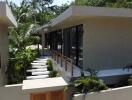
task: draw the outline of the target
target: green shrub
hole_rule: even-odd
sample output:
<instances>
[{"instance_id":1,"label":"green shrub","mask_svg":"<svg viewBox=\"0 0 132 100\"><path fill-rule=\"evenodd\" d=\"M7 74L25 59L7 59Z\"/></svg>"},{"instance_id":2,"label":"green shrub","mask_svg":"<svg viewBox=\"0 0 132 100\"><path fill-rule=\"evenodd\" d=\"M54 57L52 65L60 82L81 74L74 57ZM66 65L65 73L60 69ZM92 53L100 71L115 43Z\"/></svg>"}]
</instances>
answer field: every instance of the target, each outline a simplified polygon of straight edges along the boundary
<instances>
[{"instance_id":1,"label":"green shrub","mask_svg":"<svg viewBox=\"0 0 132 100\"><path fill-rule=\"evenodd\" d=\"M57 77L58 72L56 71L51 71L49 74L49 76L50 78L55 77Z\"/></svg>"},{"instance_id":2,"label":"green shrub","mask_svg":"<svg viewBox=\"0 0 132 100\"><path fill-rule=\"evenodd\" d=\"M82 77L74 81L74 83L73 83L75 88L78 94L79 93L84 93L95 92L103 90L106 90L107 88L107 87L100 79L96 77L90 77L92 76L88 77Z\"/></svg>"},{"instance_id":3,"label":"green shrub","mask_svg":"<svg viewBox=\"0 0 132 100\"><path fill-rule=\"evenodd\" d=\"M53 63L51 59L48 59L46 64L51 67L53 66Z\"/></svg>"},{"instance_id":4,"label":"green shrub","mask_svg":"<svg viewBox=\"0 0 132 100\"><path fill-rule=\"evenodd\" d=\"M53 67L49 66L47 68L48 71L53 71Z\"/></svg>"},{"instance_id":5,"label":"green shrub","mask_svg":"<svg viewBox=\"0 0 132 100\"><path fill-rule=\"evenodd\" d=\"M131 75L128 79L128 85L132 85L132 77Z\"/></svg>"},{"instance_id":6,"label":"green shrub","mask_svg":"<svg viewBox=\"0 0 132 100\"><path fill-rule=\"evenodd\" d=\"M53 67L53 63L51 59L48 59L46 65L48 66L47 69L49 72L50 70L49 76L50 78L55 77L57 77L58 73L57 71L54 71Z\"/></svg>"},{"instance_id":7,"label":"green shrub","mask_svg":"<svg viewBox=\"0 0 132 100\"><path fill-rule=\"evenodd\" d=\"M31 64L30 64L37 56L37 52L34 50L29 49L25 49L25 50L20 51L15 54L15 58L10 58L9 61L9 65L7 70L8 80L8 84L14 84L21 83L26 77L26 70L30 68L31 66Z\"/></svg>"},{"instance_id":8,"label":"green shrub","mask_svg":"<svg viewBox=\"0 0 132 100\"><path fill-rule=\"evenodd\" d=\"M48 66L47 69L49 71L53 71L53 64L52 60L48 59L46 65Z\"/></svg>"}]
</instances>

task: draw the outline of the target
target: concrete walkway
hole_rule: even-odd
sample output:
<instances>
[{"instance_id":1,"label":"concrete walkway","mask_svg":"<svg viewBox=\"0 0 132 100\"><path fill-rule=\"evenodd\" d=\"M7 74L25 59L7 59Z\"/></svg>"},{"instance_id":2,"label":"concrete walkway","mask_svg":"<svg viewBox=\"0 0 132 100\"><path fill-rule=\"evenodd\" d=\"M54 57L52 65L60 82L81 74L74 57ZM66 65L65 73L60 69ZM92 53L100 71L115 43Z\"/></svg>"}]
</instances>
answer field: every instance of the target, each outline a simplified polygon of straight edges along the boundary
<instances>
[{"instance_id":1,"label":"concrete walkway","mask_svg":"<svg viewBox=\"0 0 132 100\"><path fill-rule=\"evenodd\" d=\"M25 77L28 79L26 80L40 79L44 79L49 77L49 73L50 73L47 69L47 64L46 66L47 60L50 58L48 57L43 57L41 58L36 58L36 60L31 63L32 67L31 69L27 70L27 73L30 73L30 76Z\"/></svg>"}]
</instances>

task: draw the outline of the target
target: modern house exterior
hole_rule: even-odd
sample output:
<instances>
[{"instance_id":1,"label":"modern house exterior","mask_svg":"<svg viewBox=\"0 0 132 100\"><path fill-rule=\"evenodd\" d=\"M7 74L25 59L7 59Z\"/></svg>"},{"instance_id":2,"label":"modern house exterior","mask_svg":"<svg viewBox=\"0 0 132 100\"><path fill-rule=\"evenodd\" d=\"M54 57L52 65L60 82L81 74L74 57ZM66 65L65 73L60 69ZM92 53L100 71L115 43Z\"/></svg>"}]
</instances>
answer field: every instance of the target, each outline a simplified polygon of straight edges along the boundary
<instances>
[{"instance_id":1,"label":"modern house exterior","mask_svg":"<svg viewBox=\"0 0 132 100\"><path fill-rule=\"evenodd\" d=\"M10 9L6 3L7 2L1 1L0 2L0 86L5 84L6 82L6 77L5 73L7 68L8 62L8 55L9 51L7 50L9 50L8 43L8 28L11 27L16 27L17 25L17 23Z\"/></svg>"},{"instance_id":2,"label":"modern house exterior","mask_svg":"<svg viewBox=\"0 0 132 100\"><path fill-rule=\"evenodd\" d=\"M42 40L43 50L45 47L49 47L50 49L60 53L69 58L72 59L74 64L84 71L88 69L93 69L98 71L98 76L101 77L109 77L127 75L132 73L129 71L122 71L123 67L128 66L126 65L131 66L132 62L132 26L132 9L116 8L92 7L78 6L72 6L56 18L52 20L47 24L39 28L34 32L37 33L41 33L42 35Z\"/></svg>"}]
</instances>

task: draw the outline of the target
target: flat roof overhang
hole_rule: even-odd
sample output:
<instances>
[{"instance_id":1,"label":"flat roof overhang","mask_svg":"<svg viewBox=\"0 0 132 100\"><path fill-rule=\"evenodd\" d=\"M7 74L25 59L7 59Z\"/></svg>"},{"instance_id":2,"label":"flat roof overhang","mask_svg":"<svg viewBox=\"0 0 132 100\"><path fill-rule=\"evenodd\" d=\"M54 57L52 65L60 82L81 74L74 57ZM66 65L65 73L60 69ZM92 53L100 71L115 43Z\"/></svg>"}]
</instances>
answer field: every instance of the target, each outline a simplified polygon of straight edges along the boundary
<instances>
[{"instance_id":1,"label":"flat roof overhang","mask_svg":"<svg viewBox=\"0 0 132 100\"><path fill-rule=\"evenodd\" d=\"M17 23L11 11L11 10L6 3L7 2L1 1L0 2L0 24L10 27L17 27Z\"/></svg>"},{"instance_id":2,"label":"flat roof overhang","mask_svg":"<svg viewBox=\"0 0 132 100\"><path fill-rule=\"evenodd\" d=\"M95 7L79 6L72 6L69 8L64 12L56 18L50 21L50 24L48 24L50 27L48 31L45 32L51 31L51 28L55 28L54 27L63 25L67 23L74 22L80 20L84 20L90 18L111 18L115 19L120 18L125 18L132 19L132 11L131 9L121 8L116 8L100 7ZM39 31L44 29L44 28L43 26L36 31Z\"/></svg>"},{"instance_id":3,"label":"flat roof overhang","mask_svg":"<svg viewBox=\"0 0 132 100\"><path fill-rule=\"evenodd\" d=\"M95 7L79 6L72 6L63 13L56 18L51 21L52 25L50 26L53 26L63 23L67 21L71 21L72 19L72 21L77 19L80 20L78 19L91 18L97 17L110 18L132 18L132 11L131 9L121 8L115 8L99 7Z\"/></svg>"}]
</instances>

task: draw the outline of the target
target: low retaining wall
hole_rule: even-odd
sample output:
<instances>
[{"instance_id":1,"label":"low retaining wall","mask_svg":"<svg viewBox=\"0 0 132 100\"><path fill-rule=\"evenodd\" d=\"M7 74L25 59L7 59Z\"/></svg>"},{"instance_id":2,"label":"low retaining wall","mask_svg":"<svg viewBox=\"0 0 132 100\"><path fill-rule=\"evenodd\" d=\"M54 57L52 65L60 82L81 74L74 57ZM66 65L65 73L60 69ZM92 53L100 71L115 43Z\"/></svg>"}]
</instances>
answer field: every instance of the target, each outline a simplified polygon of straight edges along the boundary
<instances>
[{"instance_id":1,"label":"low retaining wall","mask_svg":"<svg viewBox=\"0 0 132 100\"><path fill-rule=\"evenodd\" d=\"M90 93L84 96L83 94L78 94L74 95L73 100L132 100L132 86L126 86L128 87L124 87L112 89L110 90L111 89L103 91L94 93Z\"/></svg>"},{"instance_id":2,"label":"low retaining wall","mask_svg":"<svg viewBox=\"0 0 132 100\"><path fill-rule=\"evenodd\" d=\"M24 94L22 91L22 84L17 84L15 85L8 85L1 87L0 88L0 100L30 100L30 98L29 94Z\"/></svg>"},{"instance_id":3,"label":"low retaining wall","mask_svg":"<svg viewBox=\"0 0 132 100\"><path fill-rule=\"evenodd\" d=\"M128 87L123 87L119 88L111 89L99 92L91 93L88 94L84 96L83 94L75 94L73 98L73 100L107 100L105 99L110 100L132 100L132 86L126 86ZM16 85L9 85L2 87L0 87L0 100L30 100L30 98L29 94L25 93L22 92L22 84L18 84Z\"/></svg>"}]
</instances>

